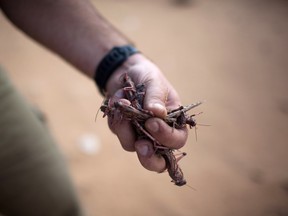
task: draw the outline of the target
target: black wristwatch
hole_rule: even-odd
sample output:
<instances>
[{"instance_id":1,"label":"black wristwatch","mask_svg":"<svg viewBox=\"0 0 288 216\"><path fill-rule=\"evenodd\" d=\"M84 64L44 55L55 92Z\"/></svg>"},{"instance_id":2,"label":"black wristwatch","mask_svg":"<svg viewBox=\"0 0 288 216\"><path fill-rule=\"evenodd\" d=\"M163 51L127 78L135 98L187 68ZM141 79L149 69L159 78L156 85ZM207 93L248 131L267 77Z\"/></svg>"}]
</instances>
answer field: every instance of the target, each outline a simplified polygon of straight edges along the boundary
<instances>
[{"instance_id":1,"label":"black wristwatch","mask_svg":"<svg viewBox=\"0 0 288 216\"><path fill-rule=\"evenodd\" d=\"M126 45L124 46L114 47L114 48L110 50L108 54L101 60L96 70L96 73L94 79L98 88L102 95L104 95L106 84L111 75L132 55L133 55L140 52L134 47L130 45Z\"/></svg>"}]
</instances>

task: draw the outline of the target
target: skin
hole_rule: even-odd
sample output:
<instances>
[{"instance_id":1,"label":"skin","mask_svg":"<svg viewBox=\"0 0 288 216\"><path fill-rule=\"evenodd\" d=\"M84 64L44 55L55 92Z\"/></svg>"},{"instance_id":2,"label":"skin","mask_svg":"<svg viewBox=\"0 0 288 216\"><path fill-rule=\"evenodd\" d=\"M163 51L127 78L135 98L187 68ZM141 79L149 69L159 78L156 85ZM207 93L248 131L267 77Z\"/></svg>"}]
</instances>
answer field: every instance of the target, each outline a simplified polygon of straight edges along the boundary
<instances>
[{"instance_id":1,"label":"skin","mask_svg":"<svg viewBox=\"0 0 288 216\"><path fill-rule=\"evenodd\" d=\"M0 0L0 4L1 8L8 18L20 29L32 38L60 56L78 69L92 79L95 75L95 70L103 57L115 46L131 44L129 40L100 15L89 1L85 0L20 0ZM170 84L161 71L155 64L142 54L135 54L127 59L125 63L115 71L108 81L106 87L106 97L123 98L120 79L121 75L127 73L131 77L135 84L141 83L145 83L146 87L146 94L144 104L144 108L153 112L158 117L147 120L145 124L146 129L162 144L168 147L178 149L184 146L187 140L187 129L174 130L161 120L167 113L167 110L176 108L181 104L179 96L171 84ZM127 121L113 121L109 119L109 126L112 132L116 134L123 148L128 151L136 151L140 162L146 169L153 171L160 172L164 170L166 166L163 158L154 154L152 143L146 140L138 140L132 128L131 124Z\"/></svg>"}]
</instances>

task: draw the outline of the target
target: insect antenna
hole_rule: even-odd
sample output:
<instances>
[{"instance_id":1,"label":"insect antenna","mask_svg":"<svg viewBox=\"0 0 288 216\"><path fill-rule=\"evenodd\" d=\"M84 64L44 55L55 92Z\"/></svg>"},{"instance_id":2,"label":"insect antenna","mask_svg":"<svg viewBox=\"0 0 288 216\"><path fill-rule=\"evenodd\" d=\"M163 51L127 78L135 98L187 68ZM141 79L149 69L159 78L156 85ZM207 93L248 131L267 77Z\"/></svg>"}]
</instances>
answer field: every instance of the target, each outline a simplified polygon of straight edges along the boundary
<instances>
[{"instance_id":1,"label":"insect antenna","mask_svg":"<svg viewBox=\"0 0 288 216\"><path fill-rule=\"evenodd\" d=\"M100 109L99 107L98 109L95 116L94 122L96 122Z\"/></svg>"},{"instance_id":2,"label":"insect antenna","mask_svg":"<svg viewBox=\"0 0 288 216\"><path fill-rule=\"evenodd\" d=\"M197 130L197 126L195 126L195 135L196 143L198 139ZM198 125L198 124L197 123L197 125Z\"/></svg>"},{"instance_id":3,"label":"insect antenna","mask_svg":"<svg viewBox=\"0 0 288 216\"><path fill-rule=\"evenodd\" d=\"M95 116L94 121L96 122L100 109L101 111L101 106L100 106L97 111ZM106 100L107 99L103 99L102 104L101 102L102 105L105 104Z\"/></svg>"},{"instance_id":4,"label":"insect antenna","mask_svg":"<svg viewBox=\"0 0 288 216\"><path fill-rule=\"evenodd\" d=\"M197 124L195 127L195 131L196 143L198 139L197 132L198 127L197 126L212 126L208 124L203 124L199 123L201 124L198 123Z\"/></svg>"},{"instance_id":5,"label":"insect antenna","mask_svg":"<svg viewBox=\"0 0 288 216\"><path fill-rule=\"evenodd\" d=\"M198 126L213 126L211 125L207 124L203 124L199 123L201 124L197 123Z\"/></svg>"},{"instance_id":6,"label":"insect antenna","mask_svg":"<svg viewBox=\"0 0 288 216\"><path fill-rule=\"evenodd\" d=\"M196 188L193 187L187 184L184 185L186 186L192 190L197 191Z\"/></svg>"},{"instance_id":7,"label":"insect antenna","mask_svg":"<svg viewBox=\"0 0 288 216\"><path fill-rule=\"evenodd\" d=\"M203 111L200 112L192 115L190 116L194 116L193 117L198 115L203 114Z\"/></svg>"}]
</instances>

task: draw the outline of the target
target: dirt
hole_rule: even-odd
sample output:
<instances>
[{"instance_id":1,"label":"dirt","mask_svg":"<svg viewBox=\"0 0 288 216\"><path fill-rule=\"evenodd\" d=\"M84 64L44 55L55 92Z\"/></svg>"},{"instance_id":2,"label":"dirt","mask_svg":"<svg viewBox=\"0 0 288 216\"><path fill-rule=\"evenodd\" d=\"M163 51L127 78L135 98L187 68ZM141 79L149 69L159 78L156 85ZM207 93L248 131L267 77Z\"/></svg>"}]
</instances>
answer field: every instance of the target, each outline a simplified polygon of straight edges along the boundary
<instances>
[{"instance_id":1,"label":"dirt","mask_svg":"<svg viewBox=\"0 0 288 216\"><path fill-rule=\"evenodd\" d=\"M180 4L170 1L113 0L105 1L95 0L94 3L100 12L134 41L138 48L158 65L177 90L184 104L205 100L206 102L194 110L204 113L196 117L199 123L213 125L209 127L198 126L196 143L195 131L191 130L187 145L182 149L189 154L180 162L187 181L196 191L184 186L180 187L174 186L166 173L159 174L148 171L141 167L135 153L124 152L114 135L109 130L105 120L99 116L94 120L102 99L93 82L53 54L26 37L2 17L0 19L0 63L9 73L12 80L26 98L45 113L50 130L54 135L67 160L81 200L89 215L151 215L238 216L242 215L253 216L288 215L288 195L287 191L288 179L288 114L288 70L288 2L283 0L270 1L266 0L206 0L184 1ZM87 135L99 141L99 150L92 152L83 151L80 144Z\"/></svg>"}]
</instances>

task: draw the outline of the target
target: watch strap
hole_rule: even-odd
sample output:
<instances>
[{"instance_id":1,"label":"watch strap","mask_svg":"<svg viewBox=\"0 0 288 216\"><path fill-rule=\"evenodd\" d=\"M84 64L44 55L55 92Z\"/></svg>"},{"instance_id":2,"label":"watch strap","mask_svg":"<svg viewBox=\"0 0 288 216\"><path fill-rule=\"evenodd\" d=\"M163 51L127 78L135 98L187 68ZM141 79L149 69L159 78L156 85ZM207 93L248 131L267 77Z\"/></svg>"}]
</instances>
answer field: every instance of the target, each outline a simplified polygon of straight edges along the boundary
<instances>
[{"instance_id":1,"label":"watch strap","mask_svg":"<svg viewBox=\"0 0 288 216\"><path fill-rule=\"evenodd\" d=\"M130 45L127 45L123 46L118 46L111 49L108 53L100 62L96 70L96 73L94 79L97 85L100 92L104 95L105 90L107 82L111 75L127 60L130 56L140 52L136 49L136 48Z\"/></svg>"}]
</instances>

